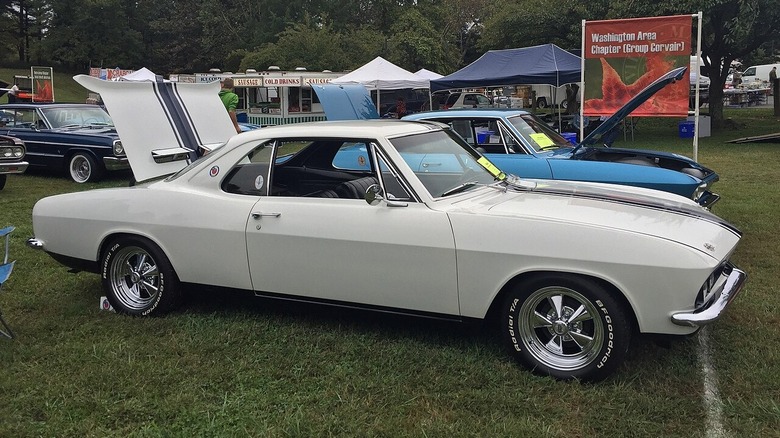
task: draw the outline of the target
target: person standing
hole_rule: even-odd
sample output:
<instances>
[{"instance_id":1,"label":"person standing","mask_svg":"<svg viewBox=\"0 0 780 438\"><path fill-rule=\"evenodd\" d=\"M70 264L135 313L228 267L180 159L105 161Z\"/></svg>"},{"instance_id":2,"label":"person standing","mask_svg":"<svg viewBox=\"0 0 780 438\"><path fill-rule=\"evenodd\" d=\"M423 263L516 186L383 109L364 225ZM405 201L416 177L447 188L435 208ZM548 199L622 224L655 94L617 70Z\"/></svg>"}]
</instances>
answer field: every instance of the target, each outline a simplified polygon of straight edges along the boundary
<instances>
[{"instance_id":1,"label":"person standing","mask_svg":"<svg viewBox=\"0 0 780 438\"><path fill-rule=\"evenodd\" d=\"M736 70L733 74L732 79L732 88L737 89L742 82L742 76L740 72Z\"/></svg>"},{"instance_id":2,"label":"person standing","mask_svg":"<svg viewBox=\"0 0 780 438\"><path fill-rule=\"evenodd\" d=\"M241 130L238 124L236 112L239 100L238 95L233 92L234 82L232 78L226 78L221 81L221 88L219 94L219 96L228 113L237 133L241 133Z\"/></svg>"},{"instance_id":3,"label":"person standing","mask_svg":"<svg viewBox=\"0 0 780 438\"><path fill-rule=\"evenodd\" d=\"M769 77L770 85L774 85L774 83L777 79L777 66L773 67L769 74Z\"/></svg>"},{"instance_id":4,"label":"person standing","mask_svg":"<svg viewBox=\"0 0 780 438\"><path fill-rule=\"evenodd\" d=\"M8 103L15 103L17 102L19 89L17 85L13 83L13 85L8 92Z\"/></svg>"},{"instance_id":5,"label":"person standing","mask_svg":"<svg viewBox=\"0 0 780 438\"><path fill-rule=\"evenodd\" d=\"M396 117L400 119L401 118L406 115L406 105L404 100L403 97L398 97L396 103L396 112L397 116Z\"/></svg>"}]
</instances>

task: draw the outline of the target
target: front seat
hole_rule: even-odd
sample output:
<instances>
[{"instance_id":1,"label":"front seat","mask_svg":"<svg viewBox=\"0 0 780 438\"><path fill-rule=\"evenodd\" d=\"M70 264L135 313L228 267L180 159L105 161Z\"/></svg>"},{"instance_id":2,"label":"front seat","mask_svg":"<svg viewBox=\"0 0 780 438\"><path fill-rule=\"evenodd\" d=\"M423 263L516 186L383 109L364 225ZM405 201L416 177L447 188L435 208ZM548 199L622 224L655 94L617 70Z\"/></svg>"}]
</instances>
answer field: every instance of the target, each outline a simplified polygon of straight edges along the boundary
<instances>
[{"instance_id":1,"label":"front seat","mask_svg":"<svg viewBox=\"0 0 780 438\"><path fill-rule=\"evenodd\" d=\"M344 182L335 187L335 192L338 194L339 198L354 199L364 199L367 190L370 186L378 183L377 179L372 176L370 176Z\"/></svg>"}]
</instances>

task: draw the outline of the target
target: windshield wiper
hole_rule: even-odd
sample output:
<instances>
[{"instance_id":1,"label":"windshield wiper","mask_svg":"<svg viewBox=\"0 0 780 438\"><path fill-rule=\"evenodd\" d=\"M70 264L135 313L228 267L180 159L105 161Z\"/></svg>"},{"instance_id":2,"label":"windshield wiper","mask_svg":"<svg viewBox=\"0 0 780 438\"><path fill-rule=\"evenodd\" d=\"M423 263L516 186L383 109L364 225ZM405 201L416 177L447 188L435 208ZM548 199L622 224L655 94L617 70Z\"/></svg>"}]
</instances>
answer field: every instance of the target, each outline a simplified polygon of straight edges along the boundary
<instances>
[{"instance_id":1,"label":"windshield wiper","mask_svg":"<svg viewBox=\"0 0 780 438\"><path fill-rule=\"evenodd\" d=\"M477 181L470 181L456 186L448 190L441 194L442 197L444 197L461 192L478 184L480 183Z\"/></svg>"}]
</instances>

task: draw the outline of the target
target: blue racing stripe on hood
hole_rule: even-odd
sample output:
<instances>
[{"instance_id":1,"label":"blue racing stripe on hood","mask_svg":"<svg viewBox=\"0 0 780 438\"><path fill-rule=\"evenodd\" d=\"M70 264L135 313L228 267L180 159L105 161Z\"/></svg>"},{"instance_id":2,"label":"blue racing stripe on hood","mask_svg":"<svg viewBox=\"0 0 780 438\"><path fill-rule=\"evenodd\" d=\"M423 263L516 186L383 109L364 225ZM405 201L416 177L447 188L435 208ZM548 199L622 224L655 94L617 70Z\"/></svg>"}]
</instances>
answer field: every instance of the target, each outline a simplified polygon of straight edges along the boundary
<instances>
[{"instance_id":1,"label":"blue racing stripe on hood","mask_svg":"<svg viewBox=\"0 0 780 438\"><path fill-rule=\"evenodd\" d=\"M154 84L155 93L164 111L181 147L190 150L190 160L195 161L198 157L197 152L200 144L200 140L191 118L185 107L182 103L177 91L175 82L163 82L159 81Z\"/></svg>"}]
</instances>

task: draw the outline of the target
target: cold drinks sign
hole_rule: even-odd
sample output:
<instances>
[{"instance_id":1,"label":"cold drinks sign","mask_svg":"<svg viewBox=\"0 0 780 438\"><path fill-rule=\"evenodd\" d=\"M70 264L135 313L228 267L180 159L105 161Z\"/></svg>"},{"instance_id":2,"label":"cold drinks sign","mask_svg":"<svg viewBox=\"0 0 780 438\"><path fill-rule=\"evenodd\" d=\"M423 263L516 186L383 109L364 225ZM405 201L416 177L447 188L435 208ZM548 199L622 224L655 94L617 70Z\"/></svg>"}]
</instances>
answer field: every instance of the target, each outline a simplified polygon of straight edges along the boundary
<instances>
[{"instance_id":1,"label":"cold drinks sign","mask_svg":"<svg viewBox=\"0 0 780 438\"><path fill-rule=\"evenodd\" d=\"M584 47L585 67L584 114L592 116L610 115L654 80L676 67L689 65L691 50L691 15L682 16L596 21L585 22L585 34ZM687 116L689 85L686 79L666 87L633 112L631 116Z\"/></svg>"}]
</instances>

